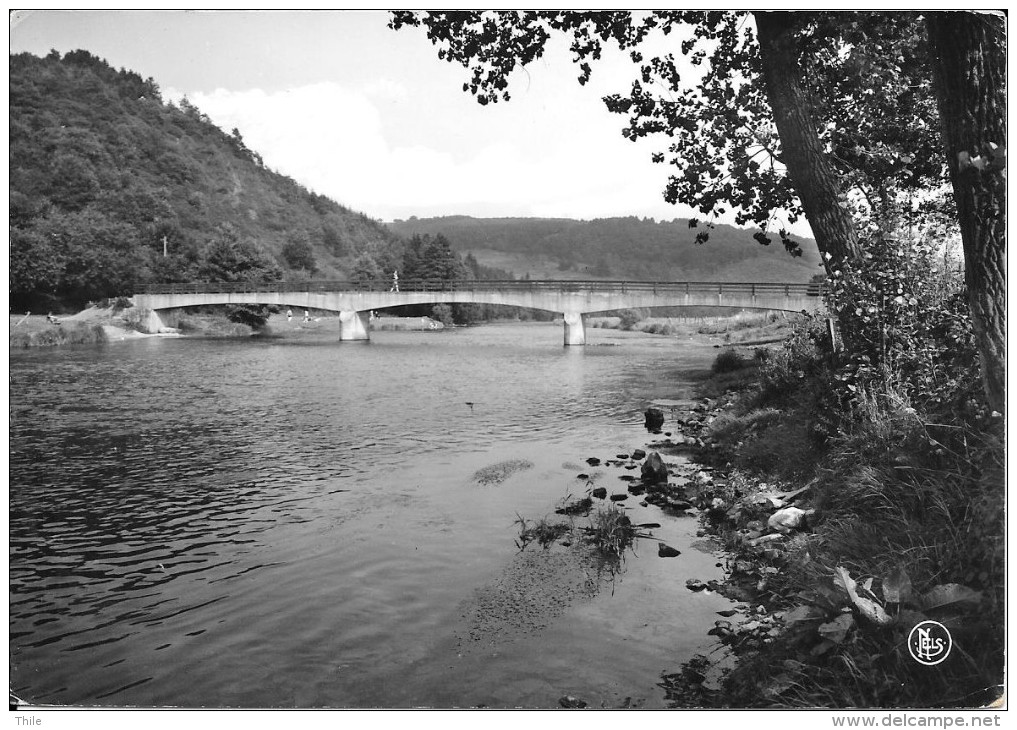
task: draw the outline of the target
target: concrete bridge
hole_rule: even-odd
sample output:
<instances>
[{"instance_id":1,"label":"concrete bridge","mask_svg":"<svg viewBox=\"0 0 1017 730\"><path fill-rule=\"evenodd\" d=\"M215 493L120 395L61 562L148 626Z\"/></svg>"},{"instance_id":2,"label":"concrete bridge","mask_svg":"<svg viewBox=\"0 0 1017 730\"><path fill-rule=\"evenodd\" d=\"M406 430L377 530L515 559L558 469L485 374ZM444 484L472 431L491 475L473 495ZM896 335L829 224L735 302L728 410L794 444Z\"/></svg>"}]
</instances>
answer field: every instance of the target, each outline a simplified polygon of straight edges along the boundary
<instances>
[{"instance_id":1,"label":"concrete bridge","mask_svg":"<svg viewBox=\"0 0 1017 730\"><path fill-rule=\"evenodd\" d=\"M823 308L823 284L545 280L400 280L398 292L391 289L391 282L358 283L341 281L197 283L149 285L133 297L135 305L152 311L208 305L255 304L339 312L341 340L369 340L368 312L395 306L446 303L472 303L510 305L564 314L564 340L566 346L585 344L585 316L592 313L623 309L683 306L712 306L812 312Z\"/></svg>"}]
</instances>

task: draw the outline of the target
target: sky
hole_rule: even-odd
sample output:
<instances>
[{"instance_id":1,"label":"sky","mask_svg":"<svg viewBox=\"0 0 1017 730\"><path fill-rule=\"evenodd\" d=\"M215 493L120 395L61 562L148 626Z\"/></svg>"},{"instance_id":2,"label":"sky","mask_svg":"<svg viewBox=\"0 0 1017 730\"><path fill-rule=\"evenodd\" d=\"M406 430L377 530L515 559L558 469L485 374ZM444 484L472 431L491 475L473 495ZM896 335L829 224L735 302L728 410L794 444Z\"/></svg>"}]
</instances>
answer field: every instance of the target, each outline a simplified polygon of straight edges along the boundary
<instances>
[{"instance_id":1,"label":"sky","mask_svg":"<svg viewBox=\"0 0 1017 730\"><path fill-rule=\"evenodd\" d=\"M668 167L652 164L649 155L667 143L632 142L621 136L627 117L609 113L600 98L608 93L628 91L637 71L624 53L609 53L594 69L592 82L583 87L563 42L511 80L511 101L481 107L462 87L468 70L441 60L421 29L389 30L384 11L15 11L10 20L10 50L43 56L53 48L62 53L80 48L156 81L166 101L187 98L227 132L236 127L267 166L348 207L380 220L447 215L564 217L582 219L631 215L666 220L697 215L692 209L663 201Z\"/></svg>"}]
</instances>

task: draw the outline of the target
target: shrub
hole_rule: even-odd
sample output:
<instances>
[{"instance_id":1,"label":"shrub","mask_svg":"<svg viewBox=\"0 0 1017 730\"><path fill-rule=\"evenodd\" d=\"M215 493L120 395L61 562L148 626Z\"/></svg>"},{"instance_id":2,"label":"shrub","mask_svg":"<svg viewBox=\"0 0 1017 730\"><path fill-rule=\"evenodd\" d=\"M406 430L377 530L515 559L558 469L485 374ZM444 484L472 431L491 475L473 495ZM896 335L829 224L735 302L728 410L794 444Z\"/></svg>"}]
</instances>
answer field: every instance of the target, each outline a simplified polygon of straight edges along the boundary
<instances>
[{"instance_id":1,"label":"shrub","mask_svg":"<svg viewBox=\"0 0 1017 730\"><path fill-rule=\"evenodd\" d=\"M874 383L888 385L909 398L938 404L963 385L969 374L977 370L977 354L968 309L959 274L943 265L938 242L923 240L904 241L877 233L865 242L866 257L835 272L830 279L830 306L835 315L847 353L838 368L837 381L848 400L854 400L860 389Z\"/></svg>"},{"instance_id":2,"label":"shrub","mask_svg":"<svg viewBox=\"0 0 1017 730\"><path fill-rule=\"evenodd\" d=\"M652 334L656 334L668 336L674 335L677 331L673 324L669 321L664 323L656 322L652 323L643 328L643 331Z\"/></svg>"},{"instance_id":3,"label":"shrub","mask_svg":"<svg viewBox=\"0 0 1017 730\"><path fill-rule=\"evenodd\" d=\"M759 375L759 387L756 398L757 406L785 407L794 401L809 400L812 390L817 388L828 392L834 376L830 368L830 351L823 321L815 317L806 317L795 322L782 348L769 351L762 359Z\"/></svg>"},{"instance_id":4,"label":"shrub","mask_svg":"<svg viewBox=\"0 0 1017 730\"><path fill-rule=\"evenodd\" d=\"M712 372L716 374L732 372L739 370L747 366L746 360L732 348L721 352L716 358L712 365Z\"/></svg>"},{"instance_id":5,"label":"shrub","mask_svg":"<svg viewBox=\"0 0 1017 730\"><path fill-rule=\"evenodd\" d=\"M643 319L643 315L639 310L633 309L628 309L620 311L620 327L624 330L632 330L638 322Z\"/></svg>"},{"instance_id":6,"label":"shrub","mask_svg":"<svg viewBox=\"0 0 1017 730\"><path fill-rule=\"evenodd\" d=\"M229 321L249 327L254 330L258 330L265 327L269 314L268 307L263 305L229 305L226 309L226 315Z\"/></svg>"},{"instance_id":7,"label":"shrub","mask_svg":"<svg viewBox=\"0 0 1017 730\"><path fill-rule=\"evenodd\" d=\"M440 321L445 327L452 327L454 323L453 310L449 304L444 303L440 303L433 306L431 315L433 319Z\"/></svg>"}]
</instances>

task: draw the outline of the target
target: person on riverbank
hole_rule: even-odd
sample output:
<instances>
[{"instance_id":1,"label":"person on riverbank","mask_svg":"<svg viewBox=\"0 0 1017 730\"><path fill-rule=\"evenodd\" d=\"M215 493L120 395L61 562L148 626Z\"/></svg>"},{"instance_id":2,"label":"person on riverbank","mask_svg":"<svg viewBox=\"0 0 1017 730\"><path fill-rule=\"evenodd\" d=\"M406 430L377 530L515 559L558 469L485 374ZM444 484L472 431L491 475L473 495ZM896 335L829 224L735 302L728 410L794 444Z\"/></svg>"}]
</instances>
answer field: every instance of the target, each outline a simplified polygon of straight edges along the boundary
<instances>
[{"instance_id":1,"label":"person on riverbank","mask_svg":"<svg viewBox=\"0 0 1017 730\"><path fill-rule=\"evenodd\" d=\"M293 316L292 309L288 309L286 314L287 316L287 321L289 322L291 321Z\"/></svg>"},{"instance_id":2,"label":"person on riverbank","mask_svg":"<svg viewBox=\"0 0 1017 730\"><path fill-rule=\"evenodd\" d=\"M308 309L304 311L304 316L303 321L306 322L310 322L311 320Z\"/></svg>"},{"instance_id":3,"label":"person on riverbank","mask_svg":"<svg viewBox=\"0 0 1017 730\"><path fill-rule=\"evenodd\" d=\"M399 287L398 274L397 270L393 272L393 285L390 291L395 292L399 292Z\"/></svg>"},{"instance_id":4,"label":"person on riverbank","mask_svg":"<svg viewBox=\"0 0 1017 730\"><path fill-rule=\"evenodd\" d=\"M61 321L50 312L47 315L47 322L56 325L60 325Z\"/></svg>"}]
</instances>

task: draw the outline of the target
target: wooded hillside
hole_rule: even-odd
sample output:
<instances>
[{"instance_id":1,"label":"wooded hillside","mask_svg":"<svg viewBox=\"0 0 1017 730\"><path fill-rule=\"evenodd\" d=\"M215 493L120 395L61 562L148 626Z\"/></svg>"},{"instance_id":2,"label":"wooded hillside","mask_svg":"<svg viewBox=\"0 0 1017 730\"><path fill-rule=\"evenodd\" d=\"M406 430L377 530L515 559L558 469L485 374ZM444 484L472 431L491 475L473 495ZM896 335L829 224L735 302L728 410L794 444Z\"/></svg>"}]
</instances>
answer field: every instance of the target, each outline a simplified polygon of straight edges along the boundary
<instances>
[{"instance_id":1,"label":"wooded hillside","mask_svg":"<svg viewBox=\"0 0 1017 730\"><path fill-rule=\"evenodd\" d=\"M42 309L81 305L88 301L128 293L144 282L190 280L221 267L223 258L253 260L260 275L272 278L345 277L358 258L369 257L383 269L393 269L402 251L397 237L376 221L311 192L291 179L266 168L257 152L246 147L240 133L226 134L185 99L179 107L163 102L157 83L126 70L117 70L84 50L63 55L54 52L42 59L26 53L10 56L10 118L11 292L12 307Z\"/></svg>"},{"instance_id":2,"label":"wooded hillside","mask_svg":"<svg viewBox=\"0 0 1017 730\"><path fill-rule=\"evenodd\" d=\"M822 271L814 240L801 241L802 257L792 258L778 239L766 247L753 240L754 232L720 224L708 230L709 240L699 245L695 236L705 230L701 223L692 229L688 220L660 221L630 217L580 221L565 219L512 218L482 219L460 216L420 219L414 218L389 224L390 229L401 235L445 234L456 251L473 254L481 264L506 269L521 277L527 274L534 278L616 278L620 279L803 282Z\"/></svg>"}]
</instances>

